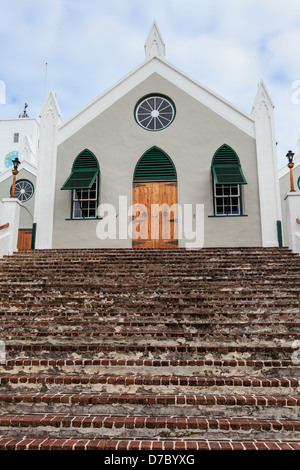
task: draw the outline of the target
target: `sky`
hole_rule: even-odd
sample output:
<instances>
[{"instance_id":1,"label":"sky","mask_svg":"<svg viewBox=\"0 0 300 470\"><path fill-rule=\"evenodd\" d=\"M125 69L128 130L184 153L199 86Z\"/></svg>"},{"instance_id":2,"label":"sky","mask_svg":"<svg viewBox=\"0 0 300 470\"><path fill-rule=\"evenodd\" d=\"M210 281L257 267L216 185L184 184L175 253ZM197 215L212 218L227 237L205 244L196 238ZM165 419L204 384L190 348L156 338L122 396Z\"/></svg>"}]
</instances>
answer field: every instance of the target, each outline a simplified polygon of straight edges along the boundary
<instances>
[{"instance_id":1,"label":"sky","mask_svg":"<svg viewBox=\"0 0 300 470\"><path fill-rule=\"evenodd\" d=\"M74 0L0 0L0 119L17 118L23 111L26 101L28 116L38 118L46 95L51 89L55 91L64 121L69 118L145 60L144 45L152 24L155 19L166 46L166 60L246 113L250 114L260 80L264 80L274 105L278 161L279 167L287 163L286 154L290 149L296 153L300 129L300 0Z\"/></svg>"}]
</instances>

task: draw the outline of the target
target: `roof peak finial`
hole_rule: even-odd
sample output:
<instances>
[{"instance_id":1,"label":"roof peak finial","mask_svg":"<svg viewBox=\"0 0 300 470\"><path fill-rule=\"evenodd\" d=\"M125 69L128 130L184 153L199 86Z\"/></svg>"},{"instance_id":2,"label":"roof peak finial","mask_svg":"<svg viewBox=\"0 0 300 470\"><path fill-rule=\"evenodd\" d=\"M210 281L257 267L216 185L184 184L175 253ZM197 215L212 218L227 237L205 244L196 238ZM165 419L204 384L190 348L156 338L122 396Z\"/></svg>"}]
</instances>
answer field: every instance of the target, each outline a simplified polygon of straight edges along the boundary
<instances>
[{"instance_id":1,"label":"roof peak finial","mask_svg":"<svg viewBox=\"0 0 300 470\"><path fill-rule=\"evenodd\" d=\"M165 45L160 32L157 25L156 21L154 20L150 31L146 41L145 48L146 59L149 59L155 57L165 57Z\"/></svg>"}]
</instances>

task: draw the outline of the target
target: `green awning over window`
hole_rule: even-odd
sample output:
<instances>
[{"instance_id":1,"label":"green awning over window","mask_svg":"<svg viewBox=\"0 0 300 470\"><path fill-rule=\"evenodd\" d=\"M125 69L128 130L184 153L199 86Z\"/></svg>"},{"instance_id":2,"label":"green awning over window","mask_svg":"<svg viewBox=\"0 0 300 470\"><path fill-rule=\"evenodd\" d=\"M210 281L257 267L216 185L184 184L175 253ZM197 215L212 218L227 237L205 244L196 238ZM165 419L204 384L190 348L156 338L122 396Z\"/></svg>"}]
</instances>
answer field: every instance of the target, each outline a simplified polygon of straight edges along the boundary
<instances>
[{"instance_id":1,"label":"green awning over window","mask_svg":"<svg viewBox=\"0 0 300 470\"><path fill-rule=\"evenodd\" d=\"M99 170L98 169L93 171L87 170L82 170L78 171L78 170L73 171L64 184L61 189L63 190L84 189L91 189L92 186L98 174Z\"/></svg>"},{"instance_id":2,"label":"green awning over window","mask_svg":"<svg viewBox=\"0 0 300 470\"><path fill-rule=\"evenodd\" d=\"M237 166L230 166L216 165L212 167L212 170L216 184L247 184L247 182L243 174L241 167L236 165Z\"/></svg>"},{"instance_id":3,"label":"green awning over window","mask_svg":"<svg viewBox=\"0 0 300 470\"><path fill-rule=\"evenodd\" d=\"M92 152L86 149L78 155L73 164L71 173L61 188L63 190L87 189L91 189L92 186L96 179L99 172L99 164L97 159Z\"/></svg>"},{"instance_id":4,"label":"green awning over window","mask_svg":"<svg viewBox=\"0 0 300 470\"><path fill-rule=\"evenodd\" d=\"M212 171L214 179L216 184L247 184L246 180L241 167L239 158L232 148L225 144L219 148L215 154L212 163Z\"/></svg>"}]
</instances>

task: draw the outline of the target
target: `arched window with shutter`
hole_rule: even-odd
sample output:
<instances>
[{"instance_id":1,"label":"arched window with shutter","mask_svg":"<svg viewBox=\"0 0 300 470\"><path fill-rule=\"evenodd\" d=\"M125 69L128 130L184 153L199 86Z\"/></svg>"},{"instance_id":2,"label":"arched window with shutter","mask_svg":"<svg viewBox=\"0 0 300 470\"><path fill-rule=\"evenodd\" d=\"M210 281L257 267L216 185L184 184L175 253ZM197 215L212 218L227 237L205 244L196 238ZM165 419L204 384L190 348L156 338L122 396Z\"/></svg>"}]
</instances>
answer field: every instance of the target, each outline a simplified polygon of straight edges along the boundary
<instances>
[{"instance_id":1,"label":"arched window with shutter","mask_svg":"<svg viewBox=\"0 0 300 470\"><path fill-rule=\"evenodd\" d=\"M86 149L76 157L73 164L71 173L65 182L61 189L71 191L71 199L72 203L71 212L71 219L92 219L97 217L98 198L99 188L99 175L100 171L98 159L95 156L90 150Z\"/></svg>"},{"instance_id":2,"label":"arched window with shutter","mask_svg":"<svg viewBox=\"0 0 300 470\"><path fill-rule=\"evenodd\" d=\"M211 167L213 180L214 200L214 216L236 216L243 215L242 198L242 185L248 184L243 173L239 158L235 151L231 147L224 143L216 152L213 158Z\"/></svg>"}]
</instances>

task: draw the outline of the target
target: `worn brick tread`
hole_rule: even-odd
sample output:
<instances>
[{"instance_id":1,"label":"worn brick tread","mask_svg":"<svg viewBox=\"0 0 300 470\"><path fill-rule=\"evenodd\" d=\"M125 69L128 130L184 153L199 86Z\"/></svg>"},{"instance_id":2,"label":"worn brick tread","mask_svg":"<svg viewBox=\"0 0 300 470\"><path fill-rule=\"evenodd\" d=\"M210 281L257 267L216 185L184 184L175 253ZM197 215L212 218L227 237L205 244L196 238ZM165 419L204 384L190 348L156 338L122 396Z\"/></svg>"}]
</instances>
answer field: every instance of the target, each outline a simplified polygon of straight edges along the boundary
<instances>
[{"instance_id":1,"label":"worn brick tread","mask_svg":"<svg viewBox=\"0 0 300 470\"><path fill-rule=\"evenodd\" d=\"M300 395L294 395L248 395L210 394L173 394L145 393L141 394L131 393L73 393L15 392L2 392L0 395L0 403L32 403L59 404L70 405L74 404L81 405L137 404L147 405L175 405L186 406L190 405L199 406L206 406L221 405L232 406L293 407L298 407L300 404Z\"/></svg>"},{"instance_id":2,"label":"worn brick tread","mask_svg":"<svg viewBox=\"0 0 300 470\"><path fill-rule=\"evenodd\" d=\"M33 437L27 436L20 438L16 438L12 436L0 436L0 450L99 450L139 450L153 451L157 450L176 451L227 450L290 450L288 451L300 450L300 441L296 440L204 440L182 439L158 439L154 440L148 439L98 439L58 438Z\"/></svg>"},{"instance_id":3,"label":"worn brick tread","mask_svg":"<svg viewBox=\"0 0 300 470\"><path fill-rule=\"evenodd\" d=\"M185 429L205 431L213 430L236 431L271 431L275 432L282 431L300 433L300 420L272 419L238 418L213 418L199 417L165 416L161 415L157 417L143 415L139 416L133 415L120 415L64 414L37 413L32 414L4 413L0 415L0 427L28 428L29 426L40 427L71 428L91 428L118 429L122 428L127 429L152 429L181 430Z\"/></svg>"},{"instance_id":4,"label":"worn brick tread","mask_svg":"<svg viewBox=\"0 0 300 470\"><path fill-rule=\"evenodd\" d=\"M31 357L21 358L14 359L9 358L2 364L2 368L23 367L27 366L48 367L81 366L86 366L113 367L120 366L131 367L135 366L140 367L159 367L163 368L178 367L203 367L207 366L220 367L252 367L256 369L269 367L280 368L290 368L293 364L292 360L282 360L228 359L211 359L207 360L201 359L173 359L169 360L151 359L128 359L124 358L120 359L113 359L107 358L103 359L89 358L45 358ZM0 370L1 372L1 363Z\"/></svg>"},{"instance_id":5,"label":"worn brick tread","mask_svg":"<svg viewBox=\"0 0 300 470\"><path fill-rule=\"evenodd\" d=\"M177 328L174 332L180 331L179 328L201 328L211 330L215 328L223 328L227 329L238 328L248 327L255 328L262 327L266 328L270 327L275 328L300 328L300 322L284 321L274 321L270 322L266 321L246 322L241 321L229 322L225 322L213 320L209 322L201 321L195 322L186 320L170 321L165 321L152 319L146 320L126 320L121 321L105 319L101 320L95 320L92 316L88 319L89 323L89 328L104 328L102 327L111 328L119 327L128 328L126 327L134 328L149 327L154 326L159 328L162 327L166 330L172 327ZM8 331L16 334L19 328L53 327L53 320L21 320L17 319L11 320L0 320L0 328L8 328ZM85 319L72 320L69 318L55 320L55 325L65 327L86 327L87 316ZM43 330L46 332L49 330Z\"/></svg>"},{"instance_id":6,"label":"worn brick tread","mask_svg":"<svg viewBox=\"0 0 300 470\"><path fill-rule=\"evenodd\" d=\"M252 337L270 340L274 338L280 338L290 340L296 340L300 338L300 333L296 332L284 332L280 333L270 332L216 332L209 331L199 332L161 331L142 330L136 331L122 331L118 332L104 331L97 331L93 330L89 331L52 331L26 332L22 331L12 332L15 339L29 339L46 337L47 338L53 337L64 338L73 338L80 337L105 339L110 338L114 339L127 338L139 336L165 340L170 338L171 339L183 338L189 340L199 338L228 338L233 340L238 339L242 336L243 338ZM8 331L7 336L10 337L12 333Z\"/></svg>"},{"instance_id":7,"label":"worn brick tread","mask_svg":"<svg viewBox=\"0 0 300 470\"><path fill-rule=\"evenodd\" d=\"M39 373L41 374L19 374L15 375L9 374L0 374L0 385L11 384L63 384L108 384L123 385L127 386L132 385L161 385L167 387L171 385L198 387L228 386L237 387L260 387L267 388L290 387L294 388L299 387L300 379L280 377L281 378L249 377L227 377L183 376L179 376L173 375L169 376L151 375L146 376L122 375L104 375L92 374L94 375L82 374L78 375L72 374L65 375L47 374Z\"/></svg>"},{"instance_id":8,"label":"worn brick tread","mask_svg":"<svg viewBox=\"0 0 300 470\"><path fill-rule=\"evenodd\" d=\"M278 352L278 354L285 353L292 354L295 350L290 346L272 346L244 345L228 344L213 346L203 345L205 346L191 345L174 345L130 344L115 344L105 343L101 344L97 343L86 343L74 344L73 342L67 343L68 342L51 344L45 343L13 343L7 342L6 346L8 351L13 351L13 350L26 352L35 351L50 351L54 352L59 351L63 352L68 351L83 351L99 352L102 351L120 351L126 353L126 351L147 352L147 351L172 352L184 352L188 353L192 352L203 353L217 352L224 354L232 352L244 352L265 353L269 354Z\"/></svg>"},{"instance_id":9,"label":"worn brick tread","mask_svg":"<svg viewBox=\"0 0 300 470\"><path fill-rule=\"evenodd\" d=\"M201 307L194 310L189 309L177 312L170 309L168 311L138 310L131 311L129 308L126 313L126 320L141 317L149 319L157 317L164 319L165 317L164 326L170 317L175 318L176 324L184 318L189 318L185 324L189 324L191 320L195 319L204 321L211 320L210 325L214 325L218 328L218 321L219 317L226 319L235 319L241 322L246 319L255 327L257 323L262 317L262 313L255 311L243 311L239 310L231 311L217 311L214 309L204 309ZM82 310L70 311L67 309L40 309L34 313L32 308L28 309L24 303L22 310L16 307L9 311L6 307L0 306L0 317L8 318L12 317L14 322L18 321L25 322L24 319L30 317L48 319L51 323L64 320L66 322L70 321L70 318L85 322L89 321L94 322L95 316L105 318L107 322L114 318L122 316L121 312L110 310L104 310L103 312ZM269 324L274 321L276 327L275 317L279 321L278 325L280 328L287 318L291 321L293 325L297 324L296 320L299 318L299 310L293 309L290 311L284 311L280 310L271 312L264 311L263 316Z\"/></svg>"}]
</instances>

